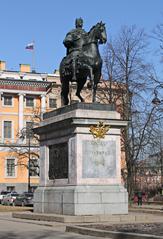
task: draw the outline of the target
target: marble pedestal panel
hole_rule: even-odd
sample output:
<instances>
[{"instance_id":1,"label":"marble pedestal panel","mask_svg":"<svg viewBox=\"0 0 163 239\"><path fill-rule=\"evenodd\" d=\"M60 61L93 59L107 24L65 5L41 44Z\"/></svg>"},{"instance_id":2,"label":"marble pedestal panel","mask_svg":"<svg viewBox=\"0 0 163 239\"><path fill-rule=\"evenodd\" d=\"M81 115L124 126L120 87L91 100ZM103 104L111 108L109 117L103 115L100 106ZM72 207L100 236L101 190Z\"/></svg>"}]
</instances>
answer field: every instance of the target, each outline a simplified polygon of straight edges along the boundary
<instances>
[{"instance_id":1,"label":"marble pedestal panel","mask_svg":"<svg viewBox=\"0 0 163 239\"><path fill-rule=\"evenodd\" d=\"M119 114L110 105L79 103L64 107L48 113L44 114L44 119L39 128L34 130L40 137L41 154L40 157L40 184L35 193L34 200L34 212L45 213L53 213L69 215L87 215L110 214L128 214L128 198L126 190L121 184L121 171L120 162L121 158L120 141L120 128L124 127L128 124L121 120ZM111 126L109 130L103 138L94 138L90 131L90 127L99 123L102 122L107 126Z\"/></svg>"}]
</instances>

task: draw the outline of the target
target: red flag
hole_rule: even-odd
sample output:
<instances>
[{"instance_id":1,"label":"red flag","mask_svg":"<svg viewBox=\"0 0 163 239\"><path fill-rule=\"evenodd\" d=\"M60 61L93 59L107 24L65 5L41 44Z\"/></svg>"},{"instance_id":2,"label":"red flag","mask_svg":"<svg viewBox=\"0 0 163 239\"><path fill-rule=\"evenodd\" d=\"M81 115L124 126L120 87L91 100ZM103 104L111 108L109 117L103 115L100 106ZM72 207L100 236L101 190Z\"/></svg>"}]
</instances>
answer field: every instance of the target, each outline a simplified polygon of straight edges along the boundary
<instances>
[{"instance_id":1,"label":"red flag","mask_svg":"<svg viewBox=\"0 0 163 239\"><path fill-rule=\"evenodd\" d=\"M28 44L27 45L25 48L25 49L32 50L34 49L34 43L33 42Z\"/></svg>"}]
</instances>

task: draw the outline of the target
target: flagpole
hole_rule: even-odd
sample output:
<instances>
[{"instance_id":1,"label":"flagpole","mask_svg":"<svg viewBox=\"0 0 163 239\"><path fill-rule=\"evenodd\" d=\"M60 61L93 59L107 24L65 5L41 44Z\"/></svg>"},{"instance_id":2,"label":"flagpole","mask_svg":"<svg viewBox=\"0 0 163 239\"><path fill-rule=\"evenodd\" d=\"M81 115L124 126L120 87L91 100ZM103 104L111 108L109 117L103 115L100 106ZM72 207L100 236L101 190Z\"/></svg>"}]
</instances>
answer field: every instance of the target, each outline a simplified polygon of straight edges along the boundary
<instances>
[{"instance_id":1,"label":"flagpole","mask_svg":"<svg viewBox=\"0 0 163 239\"><path fill-rule=\"evenodd\" d=\"M31 68L32 72L35 72L35 43L33 39L32 43L27 44L27 45L25 49L32 51L31 54Z\"/></svg>"},{"instance_id":2,"label":"flagpole","mask_svg":"<svg viewBox=\"0 0 163 239\"><path fill-rule=\"evenodd\" d=\"M32 52L32 72L35 72L35 43L33 39L33 47L34 45Z\"/></svg>"}]
</instances>

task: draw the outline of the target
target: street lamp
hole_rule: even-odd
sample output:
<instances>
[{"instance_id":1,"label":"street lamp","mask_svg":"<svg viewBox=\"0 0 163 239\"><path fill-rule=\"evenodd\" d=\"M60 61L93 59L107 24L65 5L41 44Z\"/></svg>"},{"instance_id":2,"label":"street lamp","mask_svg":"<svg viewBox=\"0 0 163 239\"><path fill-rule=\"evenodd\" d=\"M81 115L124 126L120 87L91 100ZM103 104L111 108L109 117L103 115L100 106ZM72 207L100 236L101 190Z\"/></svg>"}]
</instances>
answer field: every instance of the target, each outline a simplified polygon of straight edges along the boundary
<instances>
[{"instance_id":1,"label":"street lamp","mask_svg":"<svg viewBox=\"0 0 163 239\"><path fill-rule=\"evenodd\" d=\"M33 138L34 134L33 130L32 129L32 125L26 128L26 137L28 140L28 192L32 191L31 190L30 180L31 172L31 139Z\"/></svg>"},{"instance_id":2,"label":"street lamp","mask_svg":"<svg viewBox=\"0 0 163 239\"><path fill-rule=\"evenodd\" d=\"M163 155L162 142L161 142L160 143L160 156L161 172L161 193L163 196ZM163 84L159 84L161 85L156 86L155 90L154 88L154 93L155 97L153 98L152 103L153 104L156 106L159 106L163 101L162 99L161 101L158 97L158 93L157 88L163 88ZM160 142L161 140L161 139L160 137Z\"/></svg>"},{"instance_id":3,"label":"street lamp","mask_svg":"<svg viewBox=\"0 0 163 239\"><path fill-rule=\"evenodd\" d=\"M160 151L161 156L160 154L161 158L161 160L160 158L161 162L161 193L163 196L163 151L161 146L161 153Z\"/></svg>"},{"instance_id":4,"label":"street lamp","mask_svg":"<svg viewBox=\"0 0 163 239\"><path fill-rule=\"evenodd\" d=\"M21 134L20 138L24 139L22 140L26 139L27 140L28 138L28 192L32 191L31 190L30 180L31 172L30 168L31 166L31 140L33 137L34 133L32 129L33 128L32 125L30 126L28 126L24 128L21 130Z\"/></svg>"},{"instance_id":5,"label":"street lamp","mask_svg":"<svg viewBox=\"0 0 163 239\"><path fill-rule=\"evenodd\" d=\"M31 144L30 140L31 142L30 138L31 138L29 134L28 141L28 191L29 193L31 188L30 183L30 172L31 158Z\"/></svg>"}]
</instances>

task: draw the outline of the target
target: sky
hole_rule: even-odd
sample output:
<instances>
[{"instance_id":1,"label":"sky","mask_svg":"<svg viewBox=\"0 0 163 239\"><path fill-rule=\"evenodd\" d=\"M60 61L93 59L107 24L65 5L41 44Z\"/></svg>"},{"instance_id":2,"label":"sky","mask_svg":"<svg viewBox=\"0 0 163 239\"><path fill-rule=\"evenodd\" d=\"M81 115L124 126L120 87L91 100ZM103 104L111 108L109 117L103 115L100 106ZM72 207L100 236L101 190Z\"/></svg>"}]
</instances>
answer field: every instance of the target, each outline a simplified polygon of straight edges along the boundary
<instances>
[{"instance_id":1,"label":"sky","mask_svg":"<svg viewBox=\"0 0 163 239\"><path fill-rule=\"evenodd\" d=\"M48 73L53 73L55 69L59 69L59 65L66 52L66 50L63 44L63 40L67 32L74 28L75 18L82 17L84 21L84 28L87 32L94 25L101 20L106 23L107 35L111 35L114 36L120 30L121 26L125 25L129 26L133 25L137 25L137 27L144 28L146 32L151 32L157 24L163 22L163 0L79 0L0 0L0 5L1 11L0 16L1 22L0 26L1 30L0 45L0 60L6 61L8 71L9 70L19 70L19 64L32 64L32 55L31 51L25 49L26 45L34 40L35 44L35 68L37 72ZM102 53L102 46L100 46L100 50Z\"/></svg>"}]
</instances>

